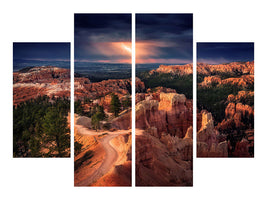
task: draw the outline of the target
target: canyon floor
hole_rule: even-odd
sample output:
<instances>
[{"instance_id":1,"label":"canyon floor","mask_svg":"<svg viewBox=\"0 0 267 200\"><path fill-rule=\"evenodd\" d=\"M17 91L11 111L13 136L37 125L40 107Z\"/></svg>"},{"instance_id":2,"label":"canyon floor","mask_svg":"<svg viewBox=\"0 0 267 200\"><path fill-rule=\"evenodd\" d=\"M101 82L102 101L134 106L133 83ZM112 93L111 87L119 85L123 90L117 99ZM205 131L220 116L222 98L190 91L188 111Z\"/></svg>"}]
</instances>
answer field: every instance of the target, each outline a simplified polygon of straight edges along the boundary
<instances>
[{"instance_id":1,"label":"canyon floor","mask_svg":"<svg viewBox=\"0 0 267 200\"><path fill-rule=\"evenodd\" d=\"M76 131L79 136L79 140L83 140L86 147L79 155L75 156L75 162L79 162L79 158L80 160L88 151L94 152L94 154L90 161L85 161L75 172L75 186L129 186L131 183L131 177L126 176L132 173L129 173L120 175L118 172L122 170L126 170L127 171L131 170L131 162L126 160L125 155L126 157L125 151L121 152L120 145L118 141L121 137L128 137L131 130L104 131L98 131L91 130L81 125L76 125L75 127Z\"/></svg>"}]
</instances>

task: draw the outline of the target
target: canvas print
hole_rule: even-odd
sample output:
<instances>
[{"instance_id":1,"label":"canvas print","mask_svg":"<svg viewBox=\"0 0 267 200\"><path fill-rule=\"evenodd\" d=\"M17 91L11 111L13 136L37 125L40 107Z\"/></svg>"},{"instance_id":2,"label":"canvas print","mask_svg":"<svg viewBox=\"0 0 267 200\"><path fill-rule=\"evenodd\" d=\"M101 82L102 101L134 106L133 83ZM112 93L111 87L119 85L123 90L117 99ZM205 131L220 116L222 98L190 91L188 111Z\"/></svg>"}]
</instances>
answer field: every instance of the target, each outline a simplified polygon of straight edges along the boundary
<instances>
[{"instance_id":1,"label":"canvas print","mask_svg":"<svg viewBox=\"0 0 267 200\"><path fill-rule=\"evenodd\" d=\"M13 43L13 157L70 157L70 43Z\"/></svg>"},{"instance_id":2,"label":"canvas print","mask_svg":"<svg viewBox=\"0 0 267 200\"><path fill-rule=\"evenodd\" d=\"M193 123L193 104L192 100L193 96L193 14L136 14L136 88L135 101L136 129L135 133L136 142L135 146L136 160L136 186L192 186L193 182L193 131L192 127Z\"/></svg>"},{"instance_id":3,"label":"canvas print","mask_svg":"<svg viewBox=\"0 0 267 200\"><path fill-rule=\"evenodd\" d=\"M197 43L197 157L254 157L254 43Z\"/></svg>"},{"instance_id":4,"label":"canvas print","mask_svg":"<svg viewBox=\"0 0 267 200\"><path fill-rule=\"evenodd\" d=\"M132 145L131 120L131 89L132 85L131 76L131 14L75 14L75 34L74 32L75 70L74 87L75 93L74 97L75 127L75 141L74 182L75 186L131 186L131 149Z\"/></svg>"}]
</instances>

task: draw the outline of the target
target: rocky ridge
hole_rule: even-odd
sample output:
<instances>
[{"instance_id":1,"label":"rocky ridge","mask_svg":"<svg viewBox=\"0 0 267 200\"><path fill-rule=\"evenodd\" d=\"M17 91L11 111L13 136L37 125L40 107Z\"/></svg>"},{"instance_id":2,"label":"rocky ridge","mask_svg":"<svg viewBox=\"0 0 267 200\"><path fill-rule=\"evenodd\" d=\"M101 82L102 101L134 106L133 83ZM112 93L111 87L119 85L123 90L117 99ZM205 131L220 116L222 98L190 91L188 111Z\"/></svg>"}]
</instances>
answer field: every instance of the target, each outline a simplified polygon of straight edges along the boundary
<instances>
[{"instance_id":1,"label":"rocky ridge","mask_svg":"<svg viewBox=\"0 0 267 200\"><path fill-rule=\"evenodd\" d=\"M197 72L198 74L209 75L213 75L219 73L226 73L234 75L238 74L245 75L254 75L254 61L249 61L247 62L234 62L223 64L214 65L203 63L197 63ZM150 71L150 74L159 73L168 73L182 75L188 75L193 74L193 64L186 64L184 65L160 65L159 68Z\"/></svg>"},{"instance_id":2,"label":"rocky ridge","mask_svg":"<svg viewBox=\"0 0 267 200\"><path fill-rule=\"evenodd\" d=\"M14 72L13 75L13 84L20 83L40 83L38 84L45 83L55 83L53 84L60 83L65 81L69 82L70 80L70 71L71 70L62 68L50 66L44 66L40 67L34 67L25 72Z\"/></svg>"},{"instance_id":3,"label":"rocky ridge","mask_svg":"<svg viewBox=\"0 0 267 200\"><path fill-rule=\"evenodd\" d=\"M218 76L208 76L204 78L203 82L199 83L199 86L204 87L208 87L218 85L216 86L222 85L229 84L238 86L247 87L251 85L254 85L254 75L242 75L241 77L231 78L223 79L223 80Z\"/></svg>"},{"instance_id":4,"label":"rocky ridge","mask_svg":"<svg viewBox=\"0 0 267 200\"><path fill-rule=\"evenodd\" d=\"M234 75L238 74L245 75L254 75L254 61L250 61L246 62L230 62L232 63L214 65L202 63L197 63L197 72L198 74L211 75L219 73L228 73Z\"/></svg>"},{"instance_id":5,"label":"rocky ridge","mask_svg":"<svg viewBox=\"0 0 267 200\"><path fill-rule=\"evenodd\" d=\"M75 100L80 99L86 98L93 99L97 99L101 97L103 97L109 94L114 93L118 95L120 97L131 93L132 82L131 79L116 79L104 80L100 82L96 82L92 83L84 78L81 79L80 77L78 78L75 77L74 85L75 87ZM136 78L136 89L141 91L146 89L145 88L144 84L140 79Z\"/></svg>"},{"instance_id":6,"label":"rocky ridge","mask_svg":"<svg viewBox=\"0 0 267 200\"><path fill-rule=\"evenodd\" d=\"M13 72L13 104L16 105L22 102L32 99L36 98L40 96L46 95L50 97L54 96L57 97L70 97L70 70L61 68L58 67L48 66L46 67L34 67L22 72Z\"/></svg>"},{"instance_id":7,"label":"rocky ridge","mask_svg":"<svg viewBox=\"0 0 267 200\"><path fill-rule=\"evenodd\" d=\"M193 64L188 64L184 65L160 65L156 70L152 70L151 69L150 74L157 73L168 73L182 75L186 75L193 74Z\"/></svg>"}]
</instances>

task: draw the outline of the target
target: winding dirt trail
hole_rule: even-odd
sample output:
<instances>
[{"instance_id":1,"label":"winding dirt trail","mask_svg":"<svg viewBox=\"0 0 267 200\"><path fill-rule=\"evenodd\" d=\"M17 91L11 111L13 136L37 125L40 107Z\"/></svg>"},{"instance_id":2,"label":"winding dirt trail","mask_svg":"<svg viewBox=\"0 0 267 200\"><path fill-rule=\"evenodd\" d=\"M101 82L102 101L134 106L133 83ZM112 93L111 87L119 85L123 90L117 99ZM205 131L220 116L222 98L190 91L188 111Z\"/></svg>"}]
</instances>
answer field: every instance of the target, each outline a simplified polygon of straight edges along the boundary
<instances>
[{"instance_id":1,"label":"winding dirt trail","mask_svg":"<svg viewBox=\"0 0 267 200\"><path fill-rule=\"evenodd\" d=\"M118 157L118 152L111 146L110 142L111 140L119 135L131 131L129 130L121 130L113 132L107 132L109 131L102 132L98 132L92 131L80 125L76 127L81 135L90 136L100 135L104 133L108 133L108 135L99 140L100 143L103 147L105 151L105 157L101 164L99 168L94 171L90 176L76 184L75 186L88 186L95 182L108 172L112 168Z\"/></svg>"}]
</instances>

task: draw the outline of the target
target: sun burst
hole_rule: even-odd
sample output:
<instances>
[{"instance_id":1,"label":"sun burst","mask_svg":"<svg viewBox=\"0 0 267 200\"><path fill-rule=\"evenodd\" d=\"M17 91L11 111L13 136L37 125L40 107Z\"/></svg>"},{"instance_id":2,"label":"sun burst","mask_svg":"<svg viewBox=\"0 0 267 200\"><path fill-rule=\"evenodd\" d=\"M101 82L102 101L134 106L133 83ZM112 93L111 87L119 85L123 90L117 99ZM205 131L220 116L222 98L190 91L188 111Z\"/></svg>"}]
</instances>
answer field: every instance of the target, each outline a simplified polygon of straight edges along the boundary
<instances>
[{"instance_id":1,"label":"sun burst","mask_svg":"<svg viewBox=\"0 0 267 200\"><path fill-rule=\"evenodd\" d=\"M121 43L121 45L122 49L129 53L130 55L132 52L132 51L131 47L126 45L123 43Z\"/></svg>"}]
</instances>

